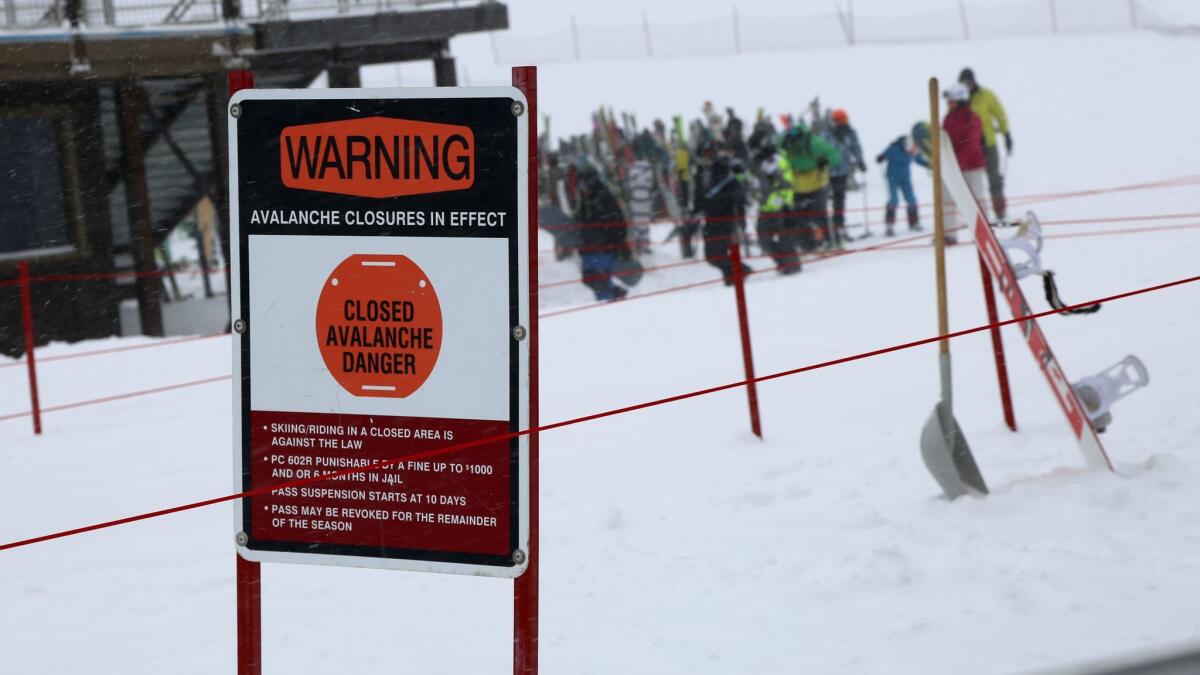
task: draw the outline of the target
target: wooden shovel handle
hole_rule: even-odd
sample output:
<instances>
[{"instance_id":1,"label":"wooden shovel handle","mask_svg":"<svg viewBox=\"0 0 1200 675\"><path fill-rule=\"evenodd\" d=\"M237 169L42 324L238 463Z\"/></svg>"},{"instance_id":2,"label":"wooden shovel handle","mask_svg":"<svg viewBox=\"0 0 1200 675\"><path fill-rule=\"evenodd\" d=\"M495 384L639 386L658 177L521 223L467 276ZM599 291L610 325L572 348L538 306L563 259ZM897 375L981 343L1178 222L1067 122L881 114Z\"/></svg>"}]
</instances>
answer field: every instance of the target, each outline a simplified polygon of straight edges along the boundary
<instances>
[{"instance_id":1,"label":"wooden shovel handle","mask_svg":"<svg viewBox=\"0 0 1200 675\"><path fill-rule=\"evenodd\" d=\"M948 332L948 316L945 259L944 238L945 229L942 197L943 191L941 164L941 135L939 113L939 84L936 76L929 79L929 90L932 167L933 173L934 235L938 313L938 336L945 336ZM939 353L949 353L949 340L943 340L939 342Z\"/></svg>"}]
</instances>

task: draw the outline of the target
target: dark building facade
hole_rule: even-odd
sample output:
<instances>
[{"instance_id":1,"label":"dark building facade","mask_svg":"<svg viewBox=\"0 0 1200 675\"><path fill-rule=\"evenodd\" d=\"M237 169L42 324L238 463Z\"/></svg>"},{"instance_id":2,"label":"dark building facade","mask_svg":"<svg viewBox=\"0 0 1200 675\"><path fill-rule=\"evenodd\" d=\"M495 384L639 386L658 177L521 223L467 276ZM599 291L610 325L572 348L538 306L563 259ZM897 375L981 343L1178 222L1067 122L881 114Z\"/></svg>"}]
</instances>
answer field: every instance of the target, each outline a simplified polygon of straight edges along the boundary
<instances>
[{"instance_id":1,"label":"dark building facade","mask_svg":"<svg viewBox=\"0 0 1200 675\"><path fill-rule=\"evenodd\" d=\"M31 286L37 342L105 337L119 332L119 303L125 297L136 297L144 334L161 335L162 279L157 270L155 248L204 196L217 205L221 246L228 260L227 188L225 134L230 71L252 70L257 88L304 88L326 71L331 86L358 86L360 65L430 59L439 86L453 86L455 69L448 42L456 34L507 29L507 8L499 2L439 2L406 0L364 5L339 0L261 1L246 15L234 0L209 5L187 0L153 6L101 0L93 7L82 0L40 0L42 4L0 2L0 110L0 353L19 355L23 348L19 287L14 285L20 261L27 261L35 283Z\"/></svg>"}]
</instances>

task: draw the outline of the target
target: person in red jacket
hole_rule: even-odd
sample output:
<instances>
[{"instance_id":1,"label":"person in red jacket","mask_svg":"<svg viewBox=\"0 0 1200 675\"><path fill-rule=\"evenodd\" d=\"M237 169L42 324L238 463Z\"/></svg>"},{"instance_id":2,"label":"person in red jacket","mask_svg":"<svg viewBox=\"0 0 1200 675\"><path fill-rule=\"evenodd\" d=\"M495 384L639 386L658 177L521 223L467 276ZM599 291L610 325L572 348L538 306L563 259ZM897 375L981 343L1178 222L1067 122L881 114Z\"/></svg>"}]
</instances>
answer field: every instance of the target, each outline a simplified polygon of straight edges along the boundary
<instances>
[{"instance_id":1,"label":"person in red jacket","mask_svg":"<svg viewBox=\"0 0 1200 675\"><path fill-rule=\"evenodd\" d=\"M981 120L970 106L970 91L960 83L947 88L944 94L949 106L949 111L943 121L942 126L950 140L961 170L968 186L977 201L985 196L986 161ZM945 237L946 242L952 244L957 242L957 236L952 228L959 226L970 226L954 207L953 201L948 192L944 191L943 204L947 233Z\"/></svg>"}]
</instances>

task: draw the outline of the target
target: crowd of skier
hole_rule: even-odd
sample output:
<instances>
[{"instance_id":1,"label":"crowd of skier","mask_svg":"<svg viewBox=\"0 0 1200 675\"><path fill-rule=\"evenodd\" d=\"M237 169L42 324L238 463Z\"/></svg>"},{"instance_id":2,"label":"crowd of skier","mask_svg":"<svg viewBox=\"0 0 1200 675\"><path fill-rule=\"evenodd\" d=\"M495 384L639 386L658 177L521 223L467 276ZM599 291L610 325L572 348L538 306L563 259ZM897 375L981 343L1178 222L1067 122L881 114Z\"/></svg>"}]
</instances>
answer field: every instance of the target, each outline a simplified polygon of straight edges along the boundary
<instances>
[{"instance_id":1,"label":"crowd of skier","mask_svg":"<svg viewBox=\"0 0 1200 675\"><path fill-rule=\"evenodd\" d=\"M554 236L556 257L579 256L583 281L601 301L621 299L642 276L639 257L651 251L650 222L667 221L675 225L661 245L677 239L682 258L694 258L699 251L732 285L735 275L731 244L756 242L781 275L796 274L802 270L801 253L841 250L853 238L847 228L847 193L862 188L867 165L858 135L845 109L824 109L815 99L801 115L783 114L775 121L760 108L749 131L731 106L721 116L711 102L705 102L701 116L687 124L677 115L669 128L661 119L643 129L631 114L616 115L603 108L594 113L592 133L559 140L552 149L548 129L540 140L540 225ZM978 85L969 67L944 94L950 108L943 124L970 187L981 201L989 201L998 220L1005 220L1005 202L997 139L1011 152L1012 138L1003 107L994 93ZM918 122L873 158L883 166L888 189L884 235L894 236L900 198L904 199L907 228L916 232L923 228L911 177L911 163L930 167L930 131L927 122ZM982 188L985 175L990 188L990 201ZM752 271L743 263L742 274Z\"/></svg>"}]
</instances>

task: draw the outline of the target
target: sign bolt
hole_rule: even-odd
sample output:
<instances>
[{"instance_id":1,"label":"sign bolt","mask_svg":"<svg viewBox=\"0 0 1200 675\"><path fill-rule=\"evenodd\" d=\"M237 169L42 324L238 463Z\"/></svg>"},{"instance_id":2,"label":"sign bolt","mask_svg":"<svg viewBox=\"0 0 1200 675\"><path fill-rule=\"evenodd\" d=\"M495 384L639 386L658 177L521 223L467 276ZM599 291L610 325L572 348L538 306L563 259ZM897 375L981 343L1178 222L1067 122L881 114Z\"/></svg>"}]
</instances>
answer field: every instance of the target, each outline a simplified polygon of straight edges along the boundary
<instances>
[{"instance_id":1,"label":"sign bolt","mask_svg":"<svg viewBox=\"0 0 1200 675\"><path fill-rule=\"evenodd\" d=\"M233 322L233 329L237 334L242 334L246 331L247 325L244 319L239 318Z\"/></svg>"},{"instance_id":2,"label":"sign bolt","mask_svg":"<svg viewBox=\"0 0 1200 675\"><path fill-rule=\"evenodd\" d=\"M519 117L525 113L525 107L523 103L519 101L514 101L511 107L511 111L514 116Z\"/></svg>"},{"instance_id":3,"label":"sign bolt","mask_svg":"<svg viewBox=\"0 0 1200 675\"><path fill-rule=\"evenodd\" d=\"M244 532L238 532L235 537L236 545L242 546L246 546L249 541L248 535Z\"/></svg>"},{"instance_id":4,"label":"sign bolt","mask_svg":"<svg viewBox=\"0 0 1200 675\"><path fill-rule=\"evenodd\" d=\"M242 109L240 104L235 103L230 106L230 113L232 117L237 118L241 117Z\"/></svg>"},{"instance_id":5,"label":"sign bolt","mask_svg":"<svg viewBox=\"0 0 1200 675\"><path fill-rule=\"evenodd\" d=\"M518 549L513 552L512 557L515 564L520 565L526 563L527 555L522 549Z\"/></svg>"},{"instance_id":6,"label":"sign bolt","mask_svg":"<svg viewBox=\"0 0 1200 675\"><path fill-rule=\"evenodd\" d=\"M523 341L527 336L527 331L525 327L520 325L516 325L512 330L512 335L515 340L519 341Z\"/></svg>"}]
</instances>

